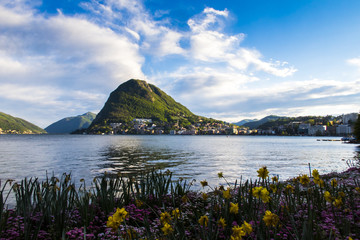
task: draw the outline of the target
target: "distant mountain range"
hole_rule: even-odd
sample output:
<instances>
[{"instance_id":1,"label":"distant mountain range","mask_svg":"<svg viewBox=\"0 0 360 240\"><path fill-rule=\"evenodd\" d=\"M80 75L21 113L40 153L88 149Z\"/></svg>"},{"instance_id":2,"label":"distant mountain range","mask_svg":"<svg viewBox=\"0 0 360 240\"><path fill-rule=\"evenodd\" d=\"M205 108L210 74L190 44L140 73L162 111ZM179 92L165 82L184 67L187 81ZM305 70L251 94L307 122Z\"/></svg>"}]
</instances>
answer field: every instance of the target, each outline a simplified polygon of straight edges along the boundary
<instances>
[{"instance_id":1,"label":"distant mountain range","mask_svg":"<svg viewBox=\"0 0 360 240\"><path fill-rule=\"evenodd\" d=\"M283 117L272 115L269 116L265 117L259 120L250 120L246 119L234 124L240 126L249 127L251 129L255 129L262 125L263 124L271 121L275 121L281 118L285 118Z\"/></svg>"},{"instance_id":2,"label":"distant mountain range","mask_svg":"<svg viewBox=\"0 0 360 240\"><path fill-rule=\"evenodd\" d=\"M238 126L242 126L247 123L252 122L258 121L258 119L245 119L243 120L242 120L238 122L233 123L233 124Z\"/></svg>"},{"instance_id":3,"label":"distant mountain range","mask_svg":"<svg viewBox=\"0 0 360 240\"><path fill-rule=\"evenodd\" d=\"M134 119L151 119L154 124L169 132L175 126L180 129L191 124L207 123L205 124L225 123L221 121L195 115L189 109L177 102L170 96L157 87L142 80L131 79L121 85L111 93L108 99L98 115L89 112L82 115L64 118L50 125L44 129L22 119L0 112L0 133L40 133L63 134L75 132L79 133L86 129L86 132L93 133L108 133L112 131L111 123L122 123L119 125L126 127ZM267 129L288 123L292 121L328 124L331 120L331 116L323 117L316 117L310 116L291 118L293 117L282 117L274 115L270 115L259 120L255 119L246 119L232 124L247 127L251 129Z\"/></svg>"},{"instance_id":4,"label":"distant mountain range","mask_svg":"<svg viewBox=\"0 0 360 240\"><path fill-rule=\"evenodd\" d=\"M184 106L177 102L171 97L157 87L142 80L131 79L121 85L111 93L107 101L90 126L88 131L105 131L104 127L108 127L110 123L127 123L136 118L152 119L153 122L170 123L178 123L179 125L195 123L202 117L197 116Z\"/></svg>"},{"instance_id":5,"label":"distant mountain range","mask_svg":"<svg viewBox=\"0 0 360 240\"><path fill-rule=\"evenodd\" d=\"M83 129L87 129L95 118L96 114L89 112L86 113L82 115L81 115L69 117L64 118L52 124L45 128L46 131L50 134L66 134L71 133L75 131Z\"/></svg>"},{"instance_id":6,"label":"distant mountain range","mask_svg":"<svg viewBox=\"0 0 360 240\"><path fill-rule=\"evenodd\" d=\"M0 112L0 124L1 132L6 133L10 131L12 131L12 133L34 133L36 134L45 133L47 132L43 129L23 119L19 118Z\"/></svg>"}]
</instances>

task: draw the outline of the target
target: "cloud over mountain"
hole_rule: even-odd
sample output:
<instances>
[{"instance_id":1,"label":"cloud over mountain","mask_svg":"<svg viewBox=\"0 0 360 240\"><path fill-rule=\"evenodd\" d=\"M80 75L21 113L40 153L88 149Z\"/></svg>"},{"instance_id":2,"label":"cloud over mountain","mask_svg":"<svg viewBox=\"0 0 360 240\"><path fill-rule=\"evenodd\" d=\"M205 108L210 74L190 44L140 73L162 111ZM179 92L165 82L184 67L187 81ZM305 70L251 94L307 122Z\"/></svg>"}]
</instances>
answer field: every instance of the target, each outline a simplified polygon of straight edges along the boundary
<instances>
[{"instance_id":1,"label":"cloud over mountain","mask_svg":"<svg viewBox=\"0 0 360 240\"><path fill-rule=\"evenodd\" d=\"M296 77L305 70L295 65L287 59L277 59L273 56L265 55L248 41L248 33L237 30L229 31L229 27L237 21L231 8L218 9L214 7L204 6L186 19L180 20L174 16L175 9L151 9L147 7L149 3L138 0L77 1L76 5L68 7L78 11L73 12L60 8L55 12L45 11L40 7L46 2L21 0L11 1L5 0L0 3L0 88L4 90L0 97L0 108L4 111L30 120L42 126L66 116L78 114L89 111L98 111L106 100L106 96L121 83L131 78L145 79L164 89L177 100L198 114L211 117L219 117L225 120L235 120L241 117L254 117L267 114L286 114L300 110L299 114L307 109L318 107L331 101L334 108L340 109L348 100L358 100L358 83L356 79L340 80L332 79L328 80L317 78L315 74L302 78ZM341 61L359 67L359 57Z\"/></svg>"}]
</instances>

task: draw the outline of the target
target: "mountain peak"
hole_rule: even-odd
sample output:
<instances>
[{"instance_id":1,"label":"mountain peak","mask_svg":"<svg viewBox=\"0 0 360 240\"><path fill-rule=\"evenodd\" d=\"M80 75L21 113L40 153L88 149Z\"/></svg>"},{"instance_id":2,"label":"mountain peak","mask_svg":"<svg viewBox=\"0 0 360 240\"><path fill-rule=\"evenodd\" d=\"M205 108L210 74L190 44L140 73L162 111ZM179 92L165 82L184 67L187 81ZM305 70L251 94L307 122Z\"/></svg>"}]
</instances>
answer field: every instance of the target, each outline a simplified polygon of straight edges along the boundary
<instances>
[{"instance_id":1,"label":"mountain peak","mask_svg":"<svg viewBox=\"0 0 360 240\"><path fill-rule=\"evenodd\" d=\"M153 119L153 121L167 122L186 121L197 117L185 107L154 85L150 84L143 80L131 79L122 84L112 92L104 106L95 119L90 127L90 131L95 128L95 125L102 126L111 123L126 123L131 121L136 118L140 118Z\"/></svg>"}]
</instances>

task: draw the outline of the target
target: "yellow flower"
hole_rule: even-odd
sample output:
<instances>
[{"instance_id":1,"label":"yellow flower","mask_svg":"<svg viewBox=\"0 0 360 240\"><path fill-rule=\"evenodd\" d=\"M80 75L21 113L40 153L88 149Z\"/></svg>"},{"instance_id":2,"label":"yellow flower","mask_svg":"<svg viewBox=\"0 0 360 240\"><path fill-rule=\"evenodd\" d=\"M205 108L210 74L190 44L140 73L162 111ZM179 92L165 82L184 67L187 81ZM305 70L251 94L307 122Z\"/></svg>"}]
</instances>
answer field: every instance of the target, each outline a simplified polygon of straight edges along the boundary
<instances>
[{"instance_id":1,"label":"yellow flower","mask_svg":"<svg viewBox=\"0 0 360 240\"><path fill-rule=\"evenodd\" d=\"M222 192L223 193L223 197L226 199L229 199L231 196L230 192L230 188L227 188L227 190Z\"/></svg>"},{"instance_id":2,"label":"yellow flower","mask_svg":"<svg viewBox=\"0 0 360 240\"><path fill-rule=\"evenodd\" d=\"M270 184L270 188L274 194L275 192L276 194L277 188L275 184Z\"/></svg>"},{"instance_id":3,"label":"yellow flower","mask_svg":"<svg viewBox=\"0 0 360 240\"><path fill-rule=\"evenodd\" d=\"M246 233L242 227L238 226L234 226L232 229L232 231L231 240L241 240L243 236L247 235L246 234Z\"/></svg>"},{"instance_id":4,"label":"yellow flower","mask_svg":"<svg viewBox=\"0 0 360 240\"><path fill-rule=\"evenodd\" d=\"M332 179L331 184L331 186L335 188L336 187L338 186L338 183L336 179Z\"/></svg>"},{"instance_id":5,"label":"yellow flower","mask_svg":"<svg viewBox=\"0 0 360 240\"><path fill-rule=\"evenodd\" d=\"M269 171L268 171L266 166L263 167L258 170L257 169L258 177L259 177L263 179L266 179L268 177Z\"/></svg>"},{"instance_id":6,"label":"yellow flower","mask_svg":"<svg viewBox=\"0 0 360 240\"><path fill-rule=\"evenodd\" d=\"M223 178L223 172L219 172L218 175L219 178Z\"/></svg>"},{"instance_id":7,"label":"yellow flower","mask_svg":"<svg viewBox=\"0 0 360 240\"><path fill-rule=\"evenodd\" d=\"M183 203L185 203L189 201L189 197L188 199L187 195L184 195L181 199Z\"/></svg>"},{"instance_id":8,"label":"yellow flower","mask_svg":"<svg viewBox=\"0 0 360 240\"><path fill-rule=\"evenodd\" d=\"M320 186L320 182L321 182L319 177L314 177L313 181L315 184Z\"/></svg>"},{"instance_id":9,"label":"yellow flower","mask_svg":"<svg viewBox=\"0 0 360 240\"><path fill-rule=\"evenodd\" d=\"M243 228L243 230L247 233L245 234L249 234L253 231L252 227L253 226L245 221L244 222L241 227Z\"/></svg>"},{"instance_id":10,"label":"yellow flower","mask_svg":"<svg viewBox=\"0 0 360 240\"><path fill-rule=\"evenodd\" d=\"M360 192L360 187L356 187L355 189L359 194Z\"/></svg>"},{"instance_id":11,"label":"yellow flower","mask_svg":"<svg viewBox=\"0 0 360 240\"><path fill-rule=\"evenodd\" d=\"M208 222L209 220L207 216L205 215L204 215L200 217L199 221L198 221L201 226L203 226L207 227L208 226Z\"/></svg>"},{"instance_id":12,"label":"yellow flower","mask_svg":"<svg viewBox=\"0 0 360 240\"><path fill-rule=\"evenodd\" d=\"M204 201L205 199L205 202L208 198L208 195L206 193L202 193L202 197Z\"/></svg>"},{"instance_id":13,"label":"yellow flower","mask_svg":"<svg viewBox=\"0 0 360 240\"><path fill-rule=\"evenodd\" d=\"M290 191L293 192L294 192L295 189L294 188L292 185L288 184L285 189L285 191L289 193Z\"/></svg>"},{"instance_id":14,"label":"yellow flower","mask_svg":"<svg viewBox=\"0 0 360 240\"><path fill-rule=\"evenodd\" d=\"M310 180L307 174L305 174L299 177L301 178L299 180L302 185L307 185L310 181Z\"/></svg>"},{"instance_id":15,"label":"yellow flower","mask_svg":"<svg viewBox=\"0 0 360 240\"><path fill-rule=\"evenodd\" d=\"M269 202L270 198L268 190L265 188L263 188L260 193L260 197L264 203L265 203Z\"/></svg>"},{"instance_id":16,"label":"yellow flower","mask_svg":"<svg viewBox=\"0 0 360 240\"><path fill-rule=\"evenodd\" d=\"M138 208L142 206L143 204L144 203L140 200L135 200L135 204Z\"/></svg>"},{"instance_id":17,"label":"yellow flower","mask_svg":"<svg viewBox=\"0 0 360 240\"><path fill-rule=\"evenodd\" d=\"M205 180L201 181L200 182L202 186L203 187L208 186L208 182Z\"/></svg>"},{"instance_id":18,"label":"yellow flower","mask_svg":"<svg viewBox=\"0 0 360 240\"><path fill-rule=\"evenodd\" d=\"M264 223L265 221L266 226L271 226L276 227L278 223L279 219L279 218L276 214L272 213L270 212L272 211L267 210L265 213L265 214L263 218Z\"/></svg>"},{"instance_id":19,"label":"yellow flower","mask_svg":"<svg viewBox=\"0 0 360 240\"><path fill-rule=\"evenodd\" d=\"M263 199L261 200L265 203L269 202L270 198L269 193L267 189L262 187L254 187L252 190L252 194L257 198Z\"/></svg>"},{"instance_id":20,"label":"yellow flower","mask_svg":"<svg viewBox=\"0 0 360 240\"><path fill-rule=\"evenodd\" d=\"M320 178L320 177L319 173L317 169L314 169L312 172L312 176L315 178Z\"/></svg>"},{"instance_id":21,"label":"yellow flower","mask_svg":"<svg viewBox=\"0 0 360 240\"><path fill-rule=\"evenodd\" d=\"M171 221L171 217L169 213L167 212L163 212L165 213L161 213L160 216L161 223L165 224L166 223L170 223Z\"/></svg>"},{"instance_id":22,"label":"yellow flower","mask_svg":"<svg viewBox=\"0 0 360 240\"><path fill-rule=\"evenodd\" d=\"M235 204L231 202L230 205L230 213L238 214L239 209L238 204L238 203Z\"/></svg>"},{"instance_id":23,"label":"yellow flower","mask_svg":"<svg viewBox=\"0 0 360 240\"><path fill-rule=\"evenodd\" d=\"M115 221L114 221L112 216L109 216L108 219L107 224L106 222L107 227L112 228L113 232L114 231L119 227L120 223L119 223Z\"/></svg>"},{"instance_id":24,"label":"yellow flower","mask_svg":"<svg viewBox=\"0 0 360 240\"><path fill-rule=\"evenodd\" d=\"M340 208L342 204L343 203L341 198L339 198L341 197L337 198L332 202L334 203L332 203L335 207Z\"/></svg>"},{"instance_id":25,"label":"yellow flower","mask_svg":"<svg viewBox=\"0 0 360 240\"><path fill-rule=\"evenodd\" d=\"M112 228L113 231L115 231L125 219L127 217L128 213L124 208L121 209L117 208L116 212L111 216L108 217L107 226L107 227Z\"/></svg>"},{"instance_id":26,"label":"yellow flower","mask_svg":"<svg viewBox=\"0 0 360 240\"><path fill-rule=\"evenodd\" d=\"M327 202L331 203L333 199L330 193L331 192L325 191L324 193L324 197Z\"/></svg>"},{"instance_id":27,"label":"yellow flower","mask_svg":"<svg viewBox=\"0 0 360 240\"><path fill-rule=\"evenodd\" d=\"M165 223L163 228L160 229L163 231L164 235L168 235L172 233L174 231L171 225L167 223Z\"/></svg>"},{"instance_id":28,"label":"yellow flower","mask_svg":"<svg viewBox=\"0 0 360 240\"><path fill-rule=\"evenodd\" d=\"M277 176L273 176L272 179L272 181L277 183L279 179L278 178Z\"/></svg>"},{"instance_id":29,"label":"yellow flower","mask_svg":"<svg viewBox=\"0 0 360 240\"><path fill-rule=\"evenodd\" d=\"M346 196L344 192L343 191L339 191L338 193L339 197L344 198Z\"/></svg>"},{"instance_id":30,"label":"yellow flower","mask_svg":"<svg viewBox=\"0 0 360 240\"><path fill-rule=\"evenodd\" d=\"M173 217L176 219L178 219L180 216L180 212L178 208L177 208L173 210L172 213Z\"/></svg>"},{"instance_id":31,"label":"yellow flower","mask_svg":"<svg viewBox=\"0 0 360 240\"><path fill-rule=\"evenodd\" d=\"M117 209L113 216L114 221L119 222L120 222L120 223L124 221L128 214L128 212L124 209L126 208L120 208L122 209L117 208Z\"/></svg>"},{"instance_id":32,"label":"yellow flower","mask_svg":"<svg viewBox=\"0 0 360 240\"><path fill-rule=\"evenodd\" d=\"M321 179L320 178L320 182L319 186L322 188L324 188L325 184L323 180Z\"/></svg>"},{"instance_id":33,"label":"yellow flower","mask_svg":"<svg viewBox=\"0 0 360 240\"><path fill-rule=\"evenodd\" d=\"M262 187L254 187L252 190L252 195L256 197L256 198L260 198Z\"/></svg>"},{"instance_id":34,"label":"yellow flower","mask_svg":"<svg viewBox=\"0 0 360 240\"><path fill-rule=\"evenodd\" d=\"M226 222L224 218L222 217L217 221L219 222L217 222L219 226L220 226L224 229L226 226Z\"/></svg>"}]
</instances>

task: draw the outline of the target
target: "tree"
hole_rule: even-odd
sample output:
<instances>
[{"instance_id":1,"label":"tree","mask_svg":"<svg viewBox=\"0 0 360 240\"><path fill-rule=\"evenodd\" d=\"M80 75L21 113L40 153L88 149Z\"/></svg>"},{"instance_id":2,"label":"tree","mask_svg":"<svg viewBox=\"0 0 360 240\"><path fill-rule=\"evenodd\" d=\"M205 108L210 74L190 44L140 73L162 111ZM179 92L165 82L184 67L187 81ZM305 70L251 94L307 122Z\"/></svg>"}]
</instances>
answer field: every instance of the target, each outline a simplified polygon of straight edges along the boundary
<instances>
[{"instance_id":1,"label":"tree","mask_svg":"<svg viewBox=\"0 0 360 240\"><path fill-rule=\"evenodd\" d=\"M360 142L360 114L358 114L358 117L355 123L354 128L354 134L357 142Z\"/></svg>"}]
</instances>

